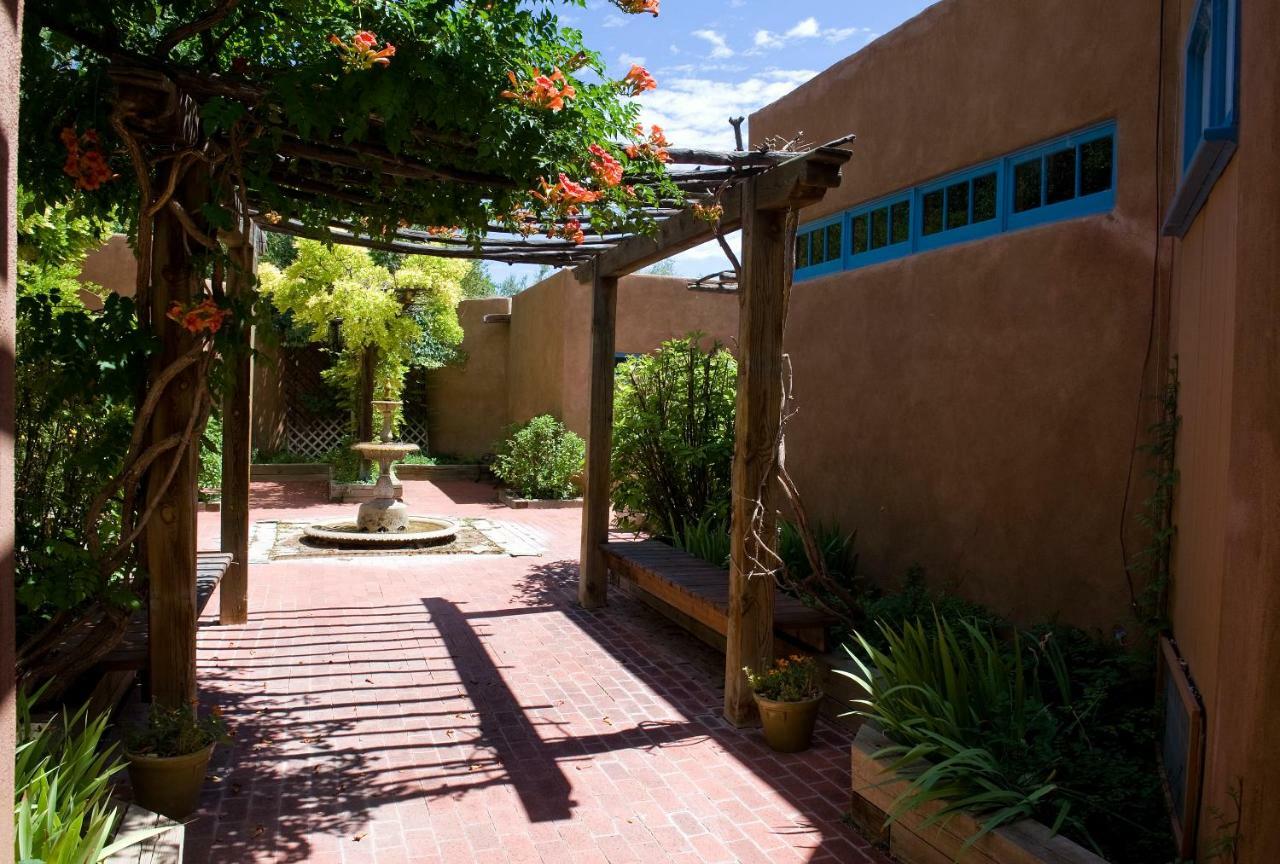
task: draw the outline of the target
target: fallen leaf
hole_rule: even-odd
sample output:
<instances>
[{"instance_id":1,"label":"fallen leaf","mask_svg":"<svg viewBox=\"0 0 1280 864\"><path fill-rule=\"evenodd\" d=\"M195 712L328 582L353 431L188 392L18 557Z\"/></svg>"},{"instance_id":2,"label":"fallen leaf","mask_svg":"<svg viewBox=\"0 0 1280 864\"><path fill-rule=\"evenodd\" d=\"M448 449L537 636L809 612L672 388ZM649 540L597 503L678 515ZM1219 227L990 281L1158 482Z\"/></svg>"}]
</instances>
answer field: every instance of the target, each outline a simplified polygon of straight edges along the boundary
<instances>
[{"instance_id":1,"label":"fallen leaf","mask_svg":"<svg viewBox=\"0 0 1280 864\"><path fill-rule=\"evenodd\" d=\"M354 835L352 839L356 842L360 842L366 835L367 837L367 832L362 832Z\"/></svg>"},{"instance_id":2,"label":"fallen leaf","mask_svg":"<svg viewBox=\"0 0 1280 864\"><path fill-rule=\"evenodd\" d=\"M253 830L254 836L259 836L265 832L265 825L257 824Z\"/></svg>"}]
</instances>

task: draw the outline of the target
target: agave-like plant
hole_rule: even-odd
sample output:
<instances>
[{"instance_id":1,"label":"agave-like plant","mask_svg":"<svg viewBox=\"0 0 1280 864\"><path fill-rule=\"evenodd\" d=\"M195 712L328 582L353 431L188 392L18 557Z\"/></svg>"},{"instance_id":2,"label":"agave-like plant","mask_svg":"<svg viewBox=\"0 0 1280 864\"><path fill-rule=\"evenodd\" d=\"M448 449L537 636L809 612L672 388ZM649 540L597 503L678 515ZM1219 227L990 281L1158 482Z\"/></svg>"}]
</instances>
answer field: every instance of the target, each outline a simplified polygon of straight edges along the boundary
<instances>
[{"instance_id":1,"label":"agave-like plant","mask_svg":"<svg viewBox=\"0 0 1280 864\"><path fill-rule=\"evenodd\" d=\"M889 823L933 801L941 805L921 823L925 828L963 810L981 815L979 831L966 839L965 849L991 831L1010 822L1049 811L1054 832L1069 824L1083 833L1083 825L1071 812L1076 796L1056 782L1054 769L1017 756L1032 741L1055 738L1062 730L1054 704L1070 712L1071 687L1064 658L1051 638L1028 647L1017 632L1008 646L970 620L958 624L935 617L932 628L919 620L902 624L900 630L878 624L888 648L881 651L860 634L854 634L865 658L846 646L857 671L841 672L859 685L868 697L855 701L855 713L873 722L895 743L877 752L874 757L891 759L893 772L905 771L910 783L888 813ZM1042 681L1041 662L1049 668L1051 682Z\"/></svg>"},{"instance_id":2,"label":"agave-like plant","mask_svg":"<svg viewBox=\"0 0 1280 864\"><path fill-rule=\"evenodd\" d=\"M94 864L168 829L163 827L135 831L123 837L111 838L120 813L110 800L110 778L125 765L115 755L115 746L100 746L110 715L89 716L87 703L69 714L65 709L56 721L37 726L31 719L31 705L41 694L29 698L20 690L18 696L18 736L15 770L15 856L18 864Z\"/></svg>"}]
</instances>

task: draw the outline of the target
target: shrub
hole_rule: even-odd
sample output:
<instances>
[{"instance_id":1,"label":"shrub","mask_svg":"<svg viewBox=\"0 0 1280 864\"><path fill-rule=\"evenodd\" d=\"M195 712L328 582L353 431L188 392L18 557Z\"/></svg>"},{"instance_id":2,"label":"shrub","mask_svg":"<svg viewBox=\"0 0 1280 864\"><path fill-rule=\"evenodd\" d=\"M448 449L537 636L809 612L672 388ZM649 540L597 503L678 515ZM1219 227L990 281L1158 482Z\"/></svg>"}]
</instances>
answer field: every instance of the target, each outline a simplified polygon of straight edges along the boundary
<instances>
[{"instance_id":1,"label":"shrub","mask_svg":"<svg viewBox=\"0 0 1280 864\"><path fill-rule=\"evenodd\" d=\"M541 415L512 430L510 436L499 445L492 472L522 497L534 499L565 499L574 497L577 491L572 479L583 471L585 456L585 443L581 437L565 428L561 422L549 415Z\"/></svg>"},{"instance_id":2,"label":"shrub","mask_svg":"<svg viewBox=\"0 0 1280 864\"><path fill-rule=\"evenodd\" d=\"M877 625L861 631L861 636L881 649L888 648L883 636L884 629L900 630L909 623L921 620L930 620L936 617L949 622L972 621L989 630L1002 628L1006 623L991 610L940 590L932 590L925 584L923 567L914 564L905 574L899 591L868 598L863 609L864 619Z\"/></svg>"},{"instance_id":3,"label":"shrub","mask_svg":"<svg viewBox=\"0 0 1280 864\"><path fill-rule=\"evenodd\" d=\"M656 353L627 359L618 369L614 406L615 416L612 462L614 477L612 497L615 510L634 515L656 530L664 531L712 517L728 521L737 370L733 356L716 342L707 351L700 348L700 333L691 335L664 343Z\"/></svg>"},{"instance_id":4,"label":"shrub","mask_svg":"<svg viewBox=\"0 0 1280 864\"><path fill-rule=\"evenodd\" d=\"M198 484L199 490L220 490L222 479L222 439L223 431L221 419L217 414L210 414L208 421L200 442Z\"/></svg>"}]
</instances>

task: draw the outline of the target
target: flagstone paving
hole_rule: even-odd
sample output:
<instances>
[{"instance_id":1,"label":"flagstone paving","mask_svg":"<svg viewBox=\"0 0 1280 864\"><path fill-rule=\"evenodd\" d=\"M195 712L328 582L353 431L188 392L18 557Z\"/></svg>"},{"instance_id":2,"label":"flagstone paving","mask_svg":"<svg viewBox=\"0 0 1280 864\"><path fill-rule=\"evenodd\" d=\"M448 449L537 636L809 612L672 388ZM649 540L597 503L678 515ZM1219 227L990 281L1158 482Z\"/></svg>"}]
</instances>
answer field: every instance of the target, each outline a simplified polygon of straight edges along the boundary
<instances>
[{"instance_id":1,"label":"flagstone paving","mask_svg":"<svg viewBox=\"0 0 1280 864\"><path fill-rule=\"evenodd\" d=\"M480 516L516 523L548 548L541 557L436 556L290 560L252 566L249 625L218 627L215 596L198 634L202 698L221 707L235 731L235 743L218 749L200 810L188 826L186 862L423 862L502 864L600 862L886 862L841 818L848 807L849 733L821 723L813 750L788 757L767 750L758 730L736 730L721 717L723 658L637 602L615 595L606 609L588 613L574 604L580 510L510 510L494 505L492 487L464 482L405 481L405 496L417 512ZM346 515L353 506L326 503L321 485L253 484L253 520L310 519ZM201 548L217 548L217 514L201 514Z\"/></svg>"}]
</instances>

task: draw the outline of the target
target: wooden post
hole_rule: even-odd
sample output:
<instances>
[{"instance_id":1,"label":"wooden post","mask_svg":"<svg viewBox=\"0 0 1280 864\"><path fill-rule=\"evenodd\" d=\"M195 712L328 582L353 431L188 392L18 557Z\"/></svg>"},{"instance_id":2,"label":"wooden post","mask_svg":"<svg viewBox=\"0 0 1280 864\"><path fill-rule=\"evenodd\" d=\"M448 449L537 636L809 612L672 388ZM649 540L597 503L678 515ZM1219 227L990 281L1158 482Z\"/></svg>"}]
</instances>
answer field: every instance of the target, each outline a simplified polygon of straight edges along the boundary
<instances>
[{"instance_id":1,"label":"wooden post","mask_svg":"<svg viewBox=\"0 0 1280 864\"><path fill-rule=\"evenodd\" d=\"M759 572L772 561L751 534L753 510L776 450L781 411L782 342L786 307L791 283L791 250L795 224L789 208L759 210L757 182L747 182L743 200L743 271L740 292L738 374L732 488L730 595L727 632L724 712L727 719L740 726L756 721L757 713L743 668L763 669L773 662L773 599L776 584L771 572ZM775 546L775 518L766 493L764 522L759 540Z\"/></svg>"},{"instance_id":2,"label":"wooden post","mask_svg":"<svg viewBox=\"0 0 1280 864\"><path fill-rule=\"evenodd\" d=\"M0 352L0 800L13 801L14 790L16 711L15 675L16 629L14 597L15 508L14 495L16 316L17 275L16 270L17 174L19 81L23 15L22 0L5 0L0 32L11 47L0 64L0 132L6 145L1 156L3 210L0 214ZM0 849L14 849L14 822L0 819Z\"/></svg>"},{"instance_id":3,"label":"wooden post","mask_svg":"<svg viewBox=\"0 0 1280 864\"><path fill-rule=\"evenodd\" d=\"M227 387L223 400L222 415L221 550L233 556L220 585L219 623L225 625L242 624L248 621L248 553L250 529L249 513L253 362L252 348L254 338L253 325L245 324L240 327L239 337L240 350L228 359ZM249 236L240 238L241 245L233 250L234 265L228 274L227 293L231 298L251 295L253 278L256 271L258 230L254 228Z\"/></svg>"},{"instance_id":4,"label":"wooden post","mask_svg":"<svg viewBox=\"0 0 1280 864\"><path fill-rule=\"evenodd\" d=\"M196 534L198 445L187 447L168 487L161 490L164 471L149 471L145 499L156 508L144 532L144 558L149 580L149 642L152 701L172 707L196 701ZM195 344L195 338L165 316L171 303L190 303L202 280L190 251L193 246L173 212L166 207L155 218L150 319L160 347L151 365L152 378ZM190 366L176 377L153 413L149 440L157 442L171 435L182 434L192 413L197 410L198 371ZM202 205L208 200L208 174L203 163L198 162L185 170L174 197L188 214L200 214ZM176 159L165 170L183 170Z\"/></svg>"},{"instance_id":5,"label":"wooden post","mask_svg":"<svg viewBox=\"0 0 1280 864\"><path fill-rule=\"evenodd\" d=\"M618 278L610 276L601 276L598 270L593 275L589 417L586 476L578 595L579 603L587 609L602 607L607 603L607 569L600 546L607 541L611 513L610 498L610 466L612 449L616 306Z\"/></svg>"}]
</instances>

